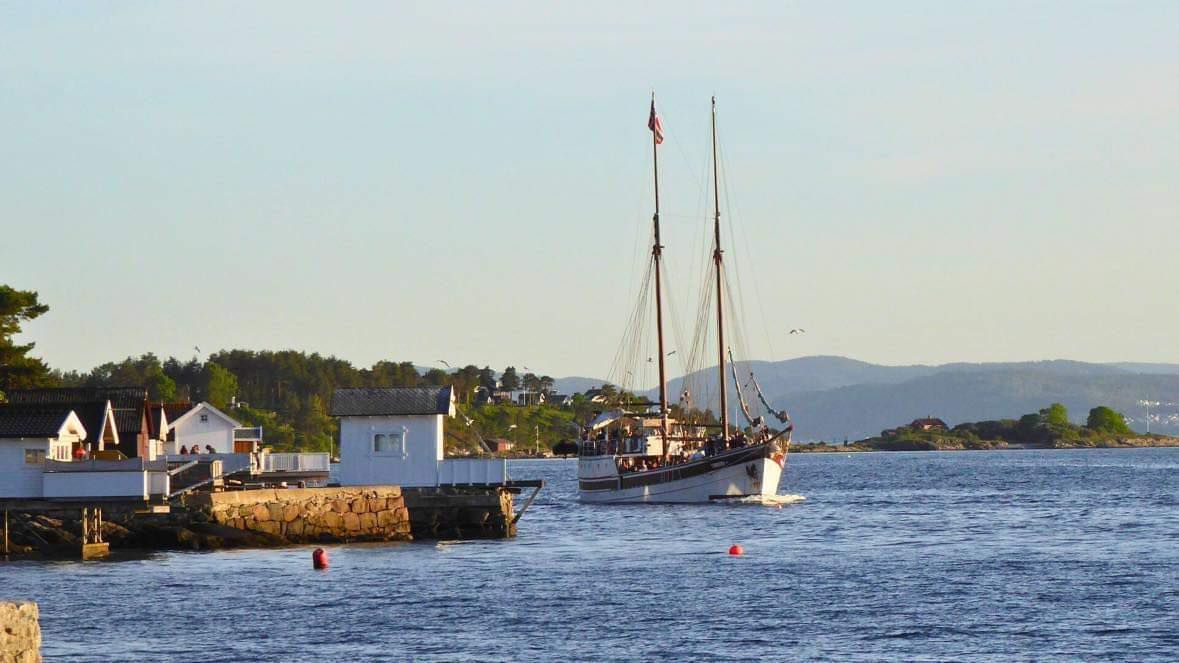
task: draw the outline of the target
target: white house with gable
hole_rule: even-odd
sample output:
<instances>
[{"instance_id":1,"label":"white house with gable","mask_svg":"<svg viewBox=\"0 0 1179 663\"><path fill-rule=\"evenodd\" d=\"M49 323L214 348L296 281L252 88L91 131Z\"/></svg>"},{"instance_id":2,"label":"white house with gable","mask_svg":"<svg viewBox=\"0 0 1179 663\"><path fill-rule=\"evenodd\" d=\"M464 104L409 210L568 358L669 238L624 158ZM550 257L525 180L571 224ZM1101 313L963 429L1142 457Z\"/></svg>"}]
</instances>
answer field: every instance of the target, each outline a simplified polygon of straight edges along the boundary
<instances>
[{"instance_id":1,"label":"white house with gable","mask_svg":"<svg viewBox=\"0 0 1179 663\"><path fill-rule=\"evenodd\" d=\"M0 413L0 497L19 498L39 498L43 496L42 477L46 460L70 461L73 444L80 443L86 436L86 431L79 418L73 411L57 412L49 411L41 412L5 407Z\"/></svg>"},{"instance_id":2,"label":"white house with gable","mask_svg":"<svg viewBox=\"0 0 1179 663\"><path fill-rule=\"evenodd\" d=\"M432 487L442 485L502 485L508 481L505 459L445 459L443 450L444 420L455 415L455 395L452 387L339 389L334 392L330 414L340 419L340 459L338 477L342 485L396 484L405 487Z\"/></svg>"},{"instance_id":3,"label":"white house with gable","mask_svg":"<svg viewBox=\"0 0 1179 663\"><path fill-rule=\"evenodd\" d=\"M181 447L189 449L196 445L202 453L207 453L207 447L211 447L216 454L235 454L234 431L241 428L241 424L231 417L207 402L202 402L197 404L175 420L167 422L168 440L165 444L165 454L178 454Z\"/></svg>"},{"instance_id":4,"label":"white house with gable","mask_svg":"<svg viewBox=\"0 0 1179 663\"><path fill-rule=\"evenodd\" d=\"M88 433L76 411L51 406L31 407L19 405L0 406L0 499L96 499L165 500L169 494L170 480L166 463L153 461L140 457L123 460L102 460L81 454L80 446ZM109 416L101 426L110 423ZM100 414L106 410L95 408Z\"/></svg>"}]
</instances>

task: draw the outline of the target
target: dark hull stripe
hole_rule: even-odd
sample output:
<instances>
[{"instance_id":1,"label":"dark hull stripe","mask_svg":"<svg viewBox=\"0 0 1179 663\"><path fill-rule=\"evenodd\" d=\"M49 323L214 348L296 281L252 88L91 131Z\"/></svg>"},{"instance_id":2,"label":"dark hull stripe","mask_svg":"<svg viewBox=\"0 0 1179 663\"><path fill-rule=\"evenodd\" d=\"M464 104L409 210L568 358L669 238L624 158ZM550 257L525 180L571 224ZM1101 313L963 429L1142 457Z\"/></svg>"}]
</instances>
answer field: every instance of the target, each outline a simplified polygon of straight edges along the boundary
<instances>
[{"instance_id":1,"label":"dark hull stripe","mask_svg":"<svg viewBox=\"0 0 1179 663\"><path fill-rule=\"evenodd\" d=\"M579 490L588 491L616 490L660 484L695 477L738 464L770 457L772 453L772 444L753 446L692 462L673 466L654 471L622 475L621 479L609 478L579 480Z\"/></svg>"}]
</instances>

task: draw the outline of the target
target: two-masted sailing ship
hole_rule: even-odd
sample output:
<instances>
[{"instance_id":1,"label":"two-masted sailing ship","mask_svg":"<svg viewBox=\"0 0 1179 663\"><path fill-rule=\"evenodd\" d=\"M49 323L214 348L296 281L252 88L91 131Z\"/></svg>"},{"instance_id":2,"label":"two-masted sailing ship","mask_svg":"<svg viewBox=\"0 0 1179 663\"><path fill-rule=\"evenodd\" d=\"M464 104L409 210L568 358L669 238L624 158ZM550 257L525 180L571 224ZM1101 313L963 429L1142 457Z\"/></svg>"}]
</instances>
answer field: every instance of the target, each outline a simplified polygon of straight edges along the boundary
<instances>
[{"instance_id":1,"label":"two-masted sailing ship","mask_svg":"<svg viewBox=\"0 0 1179 663\"><path fill-rule=\"evenodd\" d=\"M716 101L712 99L712 272L706 280L703 323L711 327L709 294L715 298L716 370L719 401L717 414L693 407L691 393L685 389L675 407L669 403L666 361L669 354L665 342L663 252L660 223L658 147L663 141L663 125L652 98L648 127L652 133L654 188L653 243L648 261L648 286L653 286L656 349L658 366L659 403L614 402L584 427L579 444L578 476L580 501L599 503L704 503L716 500L777 494L793 427L786 412L772 409L751 371L744 387L754 389L763 409L778 420L781 429L772 428L762 416L754 416L744 394L731 348L726 345L725 295L727 288L721 228L716 125ZM744 418L744 425L730 420L728 371ZM640 296L639 308L648 306L651 299Z\"/></svg>"}]
</instances>

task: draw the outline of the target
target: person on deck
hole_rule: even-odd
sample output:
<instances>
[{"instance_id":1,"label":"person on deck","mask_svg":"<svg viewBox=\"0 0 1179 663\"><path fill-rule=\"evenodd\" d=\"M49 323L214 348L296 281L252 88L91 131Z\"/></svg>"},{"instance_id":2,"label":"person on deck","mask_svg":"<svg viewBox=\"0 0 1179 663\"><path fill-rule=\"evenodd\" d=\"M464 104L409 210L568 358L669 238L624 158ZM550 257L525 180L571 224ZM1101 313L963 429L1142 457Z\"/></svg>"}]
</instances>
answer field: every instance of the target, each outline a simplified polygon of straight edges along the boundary
<instances>
[{"instance_id":1,"label":"person on deck","mask_svg":"<svg viewBox=\"0 0 1179 663\"><path fill-rule=\"evenodd\" d=\"M186 445L182 445L179 449L179 454L182 455L186 455L188 454L188 450Z\"/></svg>"},{"instance_id":2,"label":"person on deck","mask_svg":"<svg viewBox=\"0 0 1179 663\"><path fill-rule=\"evenodd\" d=\"M216 452L212 446L207 444L206 446L205 444L205 449L206 453L211 454L215 454Z\"/></svg>"}]
</instances>

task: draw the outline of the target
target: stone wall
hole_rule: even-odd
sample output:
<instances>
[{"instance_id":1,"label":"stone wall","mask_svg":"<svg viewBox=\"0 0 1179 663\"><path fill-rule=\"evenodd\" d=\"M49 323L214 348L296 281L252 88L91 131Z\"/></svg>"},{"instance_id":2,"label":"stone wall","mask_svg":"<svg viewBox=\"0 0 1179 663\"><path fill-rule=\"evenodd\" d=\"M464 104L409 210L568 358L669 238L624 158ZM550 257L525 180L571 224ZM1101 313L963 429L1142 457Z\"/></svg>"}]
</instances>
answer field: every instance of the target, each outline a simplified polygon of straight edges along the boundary
<instances>
[{"instance_id":1,"label":"stone wall","mask_svg":"<svg viewBox=\"0 0 1179 663\"><path fill-rule=\"evenodd\" d=\"M411 540L411 532L409 514L400 488L396 486L357 486L347 487L255 490L197 494L185 497L185 505L193 522L205 520L220 526L259 534L269 538L276 544L326 542Z\"/></svg>"},{"instance_id":2,"label":"stone wall","mask_svg":"<svg viewBox=\"0 0 1179 663\"><path fill-rule=\"evenodd\" d=\"M42 660L40 654L41 636L37 603L0 601L0 663L36 663Z\"/></svg>"}]
</instances>

